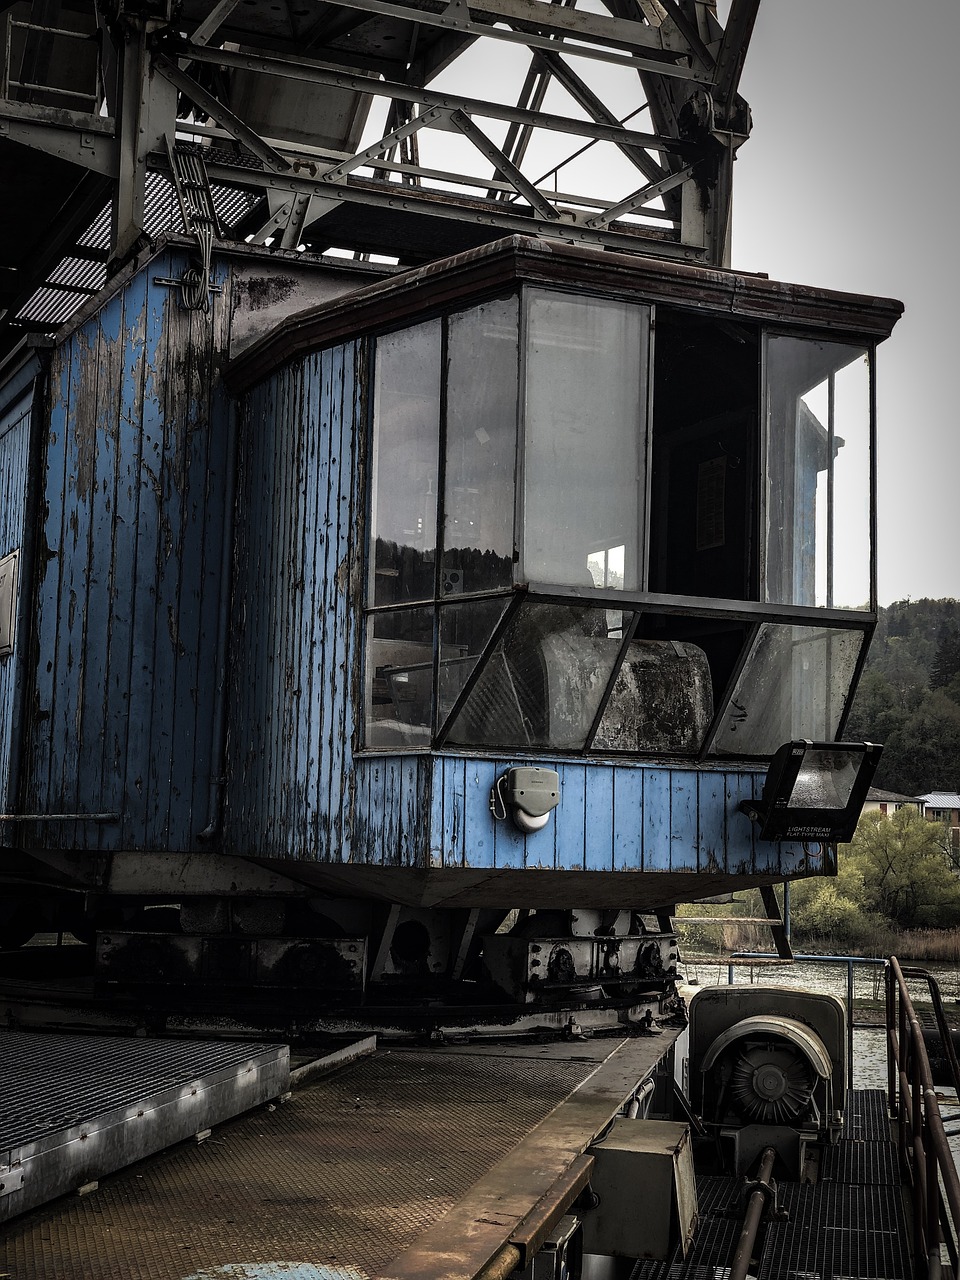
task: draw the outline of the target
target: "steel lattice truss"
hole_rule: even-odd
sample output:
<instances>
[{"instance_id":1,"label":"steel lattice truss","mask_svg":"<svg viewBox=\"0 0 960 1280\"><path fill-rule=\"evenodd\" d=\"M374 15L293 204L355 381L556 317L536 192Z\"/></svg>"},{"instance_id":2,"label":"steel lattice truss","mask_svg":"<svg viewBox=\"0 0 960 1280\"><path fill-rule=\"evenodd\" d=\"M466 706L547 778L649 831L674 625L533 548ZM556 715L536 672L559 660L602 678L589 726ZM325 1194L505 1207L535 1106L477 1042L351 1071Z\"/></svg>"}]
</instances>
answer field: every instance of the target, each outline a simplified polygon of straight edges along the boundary
<instances>
[{"instance_id":1,"label":"steel lattice truss","mask_svg":"<svg viewBox=\"0 0 960 1280\"><path fill-rule=\"evenodd\" d=\"M17 206L3 214L0 304L20 327L50 328L102 281L103 271L162 228L292 249L388 255L408 265L518 232L723 266L728 258L732 161L749 131L749 110L736 91L759 0L733 0L725 30L704 0L278 0L101 0L21 0L7 6L0 118L0 161L13 178Z\"/></svg>"}]
</instances>

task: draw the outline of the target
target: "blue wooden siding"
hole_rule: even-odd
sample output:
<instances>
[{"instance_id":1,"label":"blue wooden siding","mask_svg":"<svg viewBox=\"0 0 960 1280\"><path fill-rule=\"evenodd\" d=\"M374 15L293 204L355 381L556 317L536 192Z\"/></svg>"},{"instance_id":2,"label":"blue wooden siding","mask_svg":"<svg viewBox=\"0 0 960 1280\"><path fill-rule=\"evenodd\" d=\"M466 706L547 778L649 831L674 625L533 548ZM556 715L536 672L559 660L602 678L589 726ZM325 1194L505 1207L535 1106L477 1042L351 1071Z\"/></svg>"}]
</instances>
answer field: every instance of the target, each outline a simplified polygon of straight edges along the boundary
<instances>
[{"instance_id":1,"label":"blue wooden siding","mask_svg":"<svg viewBox=\"0 0 960 1280\"><path fill-rule=\"evenodd\" d=\"M31 442L32 381L17 394L0 414L0 558L22 548L24 538L25 510ZM15 724L17 683L21 675L19 647L15 639L13 653L0 659L0 813L12 811L15 806L15 798L11 793L10 773L14 735L18 730ZM24 606L25 594L21 561L18 586L17 615ZM5 824L0 824L0 838L6 837L9 829Z\"/></svg>"},{"instance_id":2,"label":"blue wooden siding","mask_svg":"<svg viewBox=\"0 0 960 1280\"><path fill-rule=\"evenodd\" d=\"M525 835L510 821L493 821L488 802L495 779L520 760L445 757L365 757L358 759L352 861L380 865L410 864L410 850L418 850L413 865L438 868L672 872L695 874L790 875L818 869L815 848L812 855L801 846L757 841L753 824L737 809L742 800L754 798L762 785L763 773L653 767L634 762L610 763L542 759L537 762L559 770L562 801L543 830Z\"/></svg>"},{"instance_id":3,"label":"blue wooden siding","mask_svg":"<svg viewBox=\"0 0 960 1280\"><path fill-rule=\"evenodd\" d=\"M278 372L246 397L240 441L231 659L231 686L224 847L253 853L321 861L344 860L350 847L353 794L359 783L352 771L358 631L355 584L364 555L358 531L357 449L361 432L360 343L324 350ZM381 817L380 837L389 843L399 820L393 804L410 804L407 774L402 785L390 783L391 804Z\"/></svg>"},{"instance_id":4,"label":"blue wooden siding","mask_svg":"<svg viewBox=\"0 0 960 1280\"><path fill-rule=\"evenodd\" d=\"M227 344L228 298L213 298L212 315L182 311L175 291L156 282L183 272L185 256L172 250L156 258L61 343L52 354L44 464L46 516L37 563L37 649L24 804L38 813L117 813L116 823L50 823L28 835L48 847L189 849L208 820L213 699L224 514L226 441L233 415L215 374Z\"/></svg>"}]
</instances>

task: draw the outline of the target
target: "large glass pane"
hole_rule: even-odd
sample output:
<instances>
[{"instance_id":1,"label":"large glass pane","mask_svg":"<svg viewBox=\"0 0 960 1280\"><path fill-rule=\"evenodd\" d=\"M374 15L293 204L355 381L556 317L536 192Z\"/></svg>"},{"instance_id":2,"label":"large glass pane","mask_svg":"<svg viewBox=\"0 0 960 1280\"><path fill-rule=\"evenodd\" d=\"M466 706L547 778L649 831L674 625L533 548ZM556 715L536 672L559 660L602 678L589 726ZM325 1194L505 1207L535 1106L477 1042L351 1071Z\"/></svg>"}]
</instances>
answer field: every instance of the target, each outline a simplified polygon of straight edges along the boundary
<instances>
[{"instance_id":1,"label":"large glass pane","mask_svg":"<svg viewBox=\"0 0 960 1280\"><path fill-rule=\"evenodd\" d=\"M870 513L871 489L870 373L867 352L861 347L771 335L766 344L766 398L767 512L765 550L764 599L776 603L869 609L871 601Z\"/></svg>"},{"instance_id":2,"label":"large glass pane","mask_svg":"<svg viewBox=\"0 0 960 1280\"><path fill-rule=\"evenodd\" d=\"M574 586L639 589L644 525L647 308L624 303L532 291L527 294L524 443L524 496L522 569L525 579Z\"/></svg>"},{"instance_id":3,"label":"large glass pane","mask_svg":"<svg viewBox=\"0 0 960 1280\"><path fill-rule=\"evenodd\" d=\"M490 747L534 746L552 748L582 749L611 676L622 640L608 633L608 615L605 609L530 602L521 608L486 663L448 735L448 743Z\"/></svg>"},{"instance_id":4,"label":"large glass pane","mask_svg":"<svg viewBox=\"0 0 960 1280\"><path fill-rule=\"evenodd\" d=\"M433 679L433 608L419 608L368 615L367 622L365 745L370 748L424 746L430 744Z\"/></svg>"},{"instance_id":5,"label":"large glass pane","mask_svg":"<svg viewBox=\"0 0 960 1280\"><path fill-rule=\"evenodd\" d=\"M699 751L713 718L713 698L711 673L707 655L698 645L682 641L640 639L630 643L593 744L595 750L689 754Z\"/></svg>"},{"instance_id":6,"label":"large glass pane","mask_svg":"<svg viewBox=\"0 0 960 1280\"><path fill-rule=\"evenodd\" d=\"M797 738L825 741L834 741L849 692L864 638L861 631L766 623L761 626L726 709L714 746L718 752L745 755L772 755L781 744Z\"/></svg>"},{"instance_id":7,"label":"large glass pane","mask_svg":"<svg viewBox=\"0 0 960 1280\"><path fill-rule=\"evenodd\" d=\"M446 457L442 596L510 586L513 572L518 362L518 298L489 302L450 317L448 324L446 407Z\"/></svg>"},{"instance_id":8,"label":"large glass pane","mask_svg":"<svg viewBox=\"0 0 960 1280\"><path fill-rule=\"evenodd\" d=\"M440 611L439 646L438 727L442 724L473 671L480 655L492 636L509 602L505 598L467 601L445 605Z\"/></svg>"},{"instance_id":9,"label":"large glass pane","mask_svg":"<svg viewBox=\"0 0 960 1280\"><path fill-rule=\"evenodd\" d=\"M369 600L378 605L434 598L436 565L440 380L440 321L433 321L377 339L372 477L371 538Z\"/></svg>"}]
</instances>

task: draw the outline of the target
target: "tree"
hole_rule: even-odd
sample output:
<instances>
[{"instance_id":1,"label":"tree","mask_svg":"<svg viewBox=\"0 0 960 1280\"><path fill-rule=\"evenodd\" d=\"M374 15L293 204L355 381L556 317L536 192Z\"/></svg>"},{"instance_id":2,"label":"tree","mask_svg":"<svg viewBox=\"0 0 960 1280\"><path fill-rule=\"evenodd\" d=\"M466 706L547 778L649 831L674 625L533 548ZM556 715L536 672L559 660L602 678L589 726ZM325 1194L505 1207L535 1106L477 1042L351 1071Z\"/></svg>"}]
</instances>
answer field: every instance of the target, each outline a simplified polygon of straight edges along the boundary
<instances>
[{"instance_id":1,"label":"tree","mask_svg":"<svg viewBox=\"0 0 960 1280\"><path fill-rule=\"evenodd\" d=\"M904 794L915 795L937 789L951 791L960 790L960 706L949 697L944 689L927 693L919 706L887 739L877 778L877 785L890 786ZM891 779L897 779L894 787Z\"/></svg>"},{"instance_id":2,"label":"tree","mask_svg":"<svg viewBox=\"0 0 960 1280\"><path fill-rule=\"evenodd\" d=\"M960 676L960 625L956 622L945 622L940 628L936 653L931 665L930 676L930 689L941 689L951 685L954 680Z\"/></svg>"},{"instance_id":3,"label":"tree","mask_svg":"<svg viewBox=\"0 0 960 1280\"><path fill-rule=\"evenodd\" d=\"M899 928L936 927L943 928L960 926L960 881L952 868L943 845L942 828L927 821L912 807L904 807L890 817L875 811L863 813L851 845L840 847L840 863L857 887L856 895L863 910L881 916Z\"/></svg>"}]
</instances>

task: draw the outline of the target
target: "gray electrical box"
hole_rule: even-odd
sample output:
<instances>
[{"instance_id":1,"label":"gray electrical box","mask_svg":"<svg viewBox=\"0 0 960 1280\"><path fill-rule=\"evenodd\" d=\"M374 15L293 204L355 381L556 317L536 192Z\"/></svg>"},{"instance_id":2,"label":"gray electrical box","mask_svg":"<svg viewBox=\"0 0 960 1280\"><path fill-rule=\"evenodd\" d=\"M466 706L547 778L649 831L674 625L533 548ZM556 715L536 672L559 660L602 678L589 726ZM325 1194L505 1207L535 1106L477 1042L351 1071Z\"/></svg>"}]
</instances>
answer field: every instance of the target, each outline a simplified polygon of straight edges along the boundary
<instances>
[{"instance_id":1,"label":"gray electrical box","mask_svg":"<svg viewBox=\"0 0 960 1280\"><path fill-rule=\"evenodd\" d=\"M16 620L17 577L18 573L19 551L14 551L0 558L0 657L8 656L13 652Z\"/></svg>"},{"instance_id":2,"label":"gray electrical box","mask_svg":"<svg viewBox=\"0 0 960 1280\"><path fill-rule=\"evenodd\" d=\"M589 1148L596 1161L590 1184L600 1203L582 1216L584 1253L666 1261L678 1246L686 1255L697 1221L696 1187L688 1125L674 1122L619 1118L604 1138Z\"/></svg>"}]
</instances>

